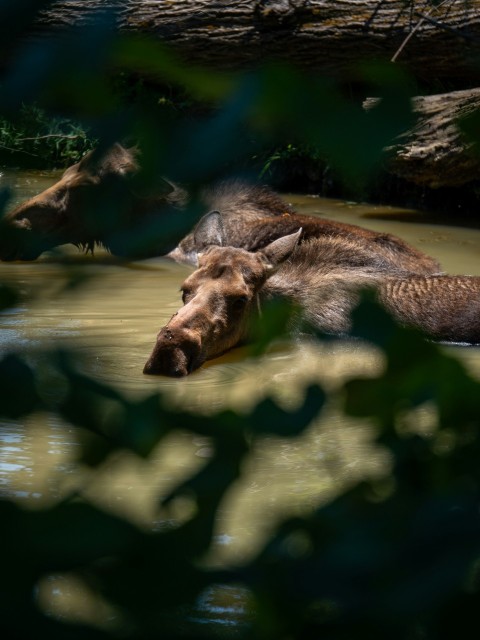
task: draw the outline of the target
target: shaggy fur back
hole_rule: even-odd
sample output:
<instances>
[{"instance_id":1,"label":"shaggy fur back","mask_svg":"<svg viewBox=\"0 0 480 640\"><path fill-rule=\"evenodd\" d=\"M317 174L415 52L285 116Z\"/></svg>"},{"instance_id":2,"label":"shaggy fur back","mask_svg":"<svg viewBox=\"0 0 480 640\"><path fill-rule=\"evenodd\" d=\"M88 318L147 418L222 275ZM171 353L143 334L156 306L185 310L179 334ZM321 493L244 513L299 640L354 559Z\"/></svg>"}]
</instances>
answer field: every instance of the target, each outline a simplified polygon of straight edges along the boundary
<instances>
[{"instance_id":1,"label":"shaggy fur back","mask_svg":"<svg viewBox=\"0 0 480 640\"><path fill-rule=\"evenodd\" d=\"M261 293L265 297L281 296L291 299L301 307L306 320L325 332L334 334L343 333L349 330L351 312L359 300L360 291L365 287L373 287L378 293L378 299L401 324L418 328L433 338L440 340L474 343L480 342L480 278L465 276L431 275L426 276L411 274L400 267L395 268L391 262L367 247L359 247L357 242L336 238L316 238L298 246L292 256L266 283Z\"/></svg>"},{"instance_id":2,"label":"shaggy fur back","mask_svg":"<svg viewBox=\"0 0 480 640\"><path fill-rule=\"evenodd\" d=\"M350 312L357 302L359 293L362 287L375 285L388 276L402 277L407 273L400 267L395 267L381 255L367 247L363 247L353 240L336 237L324 237L311 239L298 246L289 260L281 265L277 272L267 281L262 291L262 295L268 298L275 296L287 297L301 306L306 320L328 333L341 333L348 330Z\"/></svg>"},{"instance_id":3,"label":"shaggy fur back","mask_svg":"<svg viewBox=\"0 0 480 640\"><path fill-rule=\"evenodd\" d=\"M319 244L312 251L322 248L322 242L337 238L336 248L341 250L341 243L345 243L346 250L353 254L365 254L365 260L370 261L378 254L384 260L395 266L399 265L405 272L426 274L439 272L440 268L437 261L412 247L399 238L386 233L380 233L361 227L327 219L317 216L298 214L276 194L266 187L251 186L235 180L219 184L205 195L206 211L216 210L221 212L224 235L224 246L240 247L252 251L258 251L277 239L295 232L302 228L301 245L313 238L318 239ZM195 245L194 231L185 237L169 256L178 261L195 263L196 252L203 251L205 247Z\"/></svg>"},{"instance_id":4,"label":"shaggy fur back","mask_svg":"<svg viewBox=\"0 0 480 640\"><path fill-rule=\"evenodd\" d=\"M475 343L480 343L480 278L471 276L432 275L427 277L416 276L400 279L388 278L379 286L379 300L401 323L421 329L432 337L441 340Z\"/></svg>"},{"instance_id":5,"label":"shaggy fur back","mask_svg":"<svg viewBox=\"0 0 480 640\"><path fill-rule=\"evenodd\" d=\"M230 216L238 217L240 210L247 218L251 216L255 218L265 216L272 216L281 215L286 213L294 214L293 208L268 187L259 185L251 185L235 178L218 184L211 189L205 191L202 198L208 210L220 210L225 223Z\"/></svg>"}]
</instances>

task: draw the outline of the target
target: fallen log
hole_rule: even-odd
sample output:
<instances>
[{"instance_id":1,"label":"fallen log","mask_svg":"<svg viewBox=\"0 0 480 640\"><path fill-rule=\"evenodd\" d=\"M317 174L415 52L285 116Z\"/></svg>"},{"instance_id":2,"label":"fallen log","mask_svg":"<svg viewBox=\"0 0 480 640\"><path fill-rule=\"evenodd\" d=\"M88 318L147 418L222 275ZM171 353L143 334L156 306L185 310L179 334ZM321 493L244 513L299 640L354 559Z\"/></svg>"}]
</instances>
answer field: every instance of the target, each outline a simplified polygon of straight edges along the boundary
<instances>
[{"instance_id":1,"label":"fallen log","mask_svg":"<svg viewBox=\"0 0 480 640\"><path fill-rule=\"evenodd\" d=\"M37 36L48 36L87 21L111 10L118 32L151 36L167 45L187 61L215 68L245 68L265 59L288 61L292 64L324 73L348 72L356 60L396 60L406 66L415 77L428 83L433 79L454 82L456 87L480 85L480 0L445 0L441 2L426 0L257 0L132 0L127 3L91 0L57 0L38 15L34 29Z\"/></svg>"},{"instance_id":2,"label":"fallen log","mask_svg":"<svg viewBox=\"0 0 480 640\"><path fill-rule=\"evenodd\" d=\"M386 168L388 172L421 186L432 188L447 187L457 187L480 179L480 154L478 142L465 135L461 123L480 111L480 88L435 95L413 98L413 110L418 118L415 127L399 138L398 142L385 150ZM376 99L368 99L364 104L365 109L375 109Z\"/></svg>"},{"instance_id":3,"label":"fallen log","mask_svg":"<svg viewBox=\"0 0 480 640\"><path fill-rule=\"evenodd\" d=\"M116 29L121 33L147 35L167 44L185 60L215 68L240 68L257 64L259 59L282 60L321 73L348 74L355 60L395 60L404 65L418 78L452 81L456 86L480 87L480 0L445 0L436 4L429 0L341 0L334 2L323 0L131 0L127 3L90 0L56 0L38 14L29 36L42 39L99 18L99 10L115 18ZM461 91L415 98L413 105L418 118L417 125L386 150L385 160L387 171L416 184L432 188L459 186L478 180L480 164L474 143L464 137L458 122L480 106L480 89L471 88ZM374 101L366 101L366 108L373 108Z\"/></svg>"}]
</instances>

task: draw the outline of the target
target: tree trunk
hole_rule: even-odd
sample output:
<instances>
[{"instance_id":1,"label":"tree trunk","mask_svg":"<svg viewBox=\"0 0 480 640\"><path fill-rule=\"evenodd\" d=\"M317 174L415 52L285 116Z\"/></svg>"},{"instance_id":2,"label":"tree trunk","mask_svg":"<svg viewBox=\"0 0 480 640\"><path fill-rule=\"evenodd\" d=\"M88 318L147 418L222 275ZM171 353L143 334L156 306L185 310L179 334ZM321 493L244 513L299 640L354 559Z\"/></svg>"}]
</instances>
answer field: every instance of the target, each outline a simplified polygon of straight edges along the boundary
<instances>
[{"instance_id":1,"label":"tree trunk","mask_svg":"<svg viewBox=\"0 0 480 640\"><path fill-rule=\"evenodd\" d=\"M257 65L259 60L280 60L324 74L341 74L347 79L352 72L352 62L366 60L395 60L408 68L418 80L428 83L446 82L469 90L414 99L414 107L419 116L417 126L388 150L387 165L389 171L416 184L429 187L458 186L479 179L480 157L463 137L456 120L480 107L480 72L480 0L388 0L130 0L124 3L105 0L57 0L37 16L33 33L39 39L99 17L99 11L113 14L117 30L123 33L146 34L166 43L186 61L215 68L240 68ZM373 103L367 101L366 108L372 108Z\"/></svg>"},{"instance_id":2,"label":"tree trunk","mask_svg":"<svg viewBox=\"0 0 480 640\"><path fill-rule=\"evenodd\" d=\"M480 0L445 0L439 4L428 0L133 0L123 3L93 0L58 0L42 13L36 21L36 34L47 34L81 23L99 11L115 11L117 28L122 32L151 35L168 44L185 60L218 68L241 68L265 59L277 59L324 73L337 73L350 70L353 61L371 59L390 60L397 54L397 61L407 66L419 80L449 80L462 87L480 85Z\"/></svg>"},{"instance_id":3,"label":"tree trunk","mask_svg":"<svg viewBox=\"0 0 480 640\"><path fill-rule=\"evenodd\" d=\"M462 120L471 116L480 109L480 88L475 89L415 98L413 102L413 108L418 117L416 126L409 132L400 138L397 144L386 150L388 171L415 184L432 188L458 186L480 179L480 151L477 145L468 140L459 125ZM376 100L370 99L363 105L368 109L374 109ZM474 122L478 127L478 119Z\"/></svg>"}]
</instances>

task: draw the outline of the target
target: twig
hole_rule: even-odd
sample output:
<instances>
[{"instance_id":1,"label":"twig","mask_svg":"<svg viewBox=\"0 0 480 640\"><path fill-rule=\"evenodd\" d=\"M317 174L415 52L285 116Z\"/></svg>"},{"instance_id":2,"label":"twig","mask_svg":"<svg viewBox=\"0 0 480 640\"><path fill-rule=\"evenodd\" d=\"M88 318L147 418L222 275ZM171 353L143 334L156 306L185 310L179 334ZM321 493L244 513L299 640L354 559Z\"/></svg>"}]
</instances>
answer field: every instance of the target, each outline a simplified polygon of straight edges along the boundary
<instances>
[{"instance_id":1,"label":"twig","mask_svg":"<svg viewBox=\"0 0 480 640\"><path fill-rule=\"evenodd\" d=\"M421 18L421 21L425 21L439 28L447 31L452 33L457 36L471 41L478 41L478 38L470 34L461 32L461 31L432 18L427 15L424 15L419 12L415 12L415 16L416 15Z\"/></svg>"},{"instance_id":2,"label":"twig","mask_svg":"<svg viewBox=\"0 0 480 640\"><path fill-rule=\"evenodd\" d=\"M85 137L80 134L71 135L61 134L47 134L47 135L32 137L19 138L18 140L21 142L28 141L33 141L51 138L74 139Z\"/></svg>"},{"instance_id":3,"label":"twig","mask_svg":"<svg viewBox=\"0 0 480 640\"><path fill-rule=\"evenodd\" d=\"M391 62L395 62L406 45L423 23L425 19L421 19L415 26L402 43L397 51L391 59Z\"/></svg>"},{"instance_id":4,"label":"twig","mask_svg":"<svg viewBox=\"0 0 480 640\"><path fill-rule=\"evenodd\" d=\"M392 58L390 62L395 62L409 41L412 37L425 21L429 20L428 16L434 11L438 10L441 6L450 1L451 0L444 0L437 6L433 6L430 10L426 15L422 15L415 11L415 15L420 15L420 19L412 30L407 36L398 49Z\"/></svg>"},{"instance_id":5,"label":"twig","mask_svg":"<svg viewBox=\"0 0 480 640\"><path fill-rule=\"evenodd\" d=\"M0 148L3 149L7 150L14 153L21 153L34 157L39 157L39 155L26 151L19 149L12 148L2 144L0 144Z\"/></svg>"}]
</instances>

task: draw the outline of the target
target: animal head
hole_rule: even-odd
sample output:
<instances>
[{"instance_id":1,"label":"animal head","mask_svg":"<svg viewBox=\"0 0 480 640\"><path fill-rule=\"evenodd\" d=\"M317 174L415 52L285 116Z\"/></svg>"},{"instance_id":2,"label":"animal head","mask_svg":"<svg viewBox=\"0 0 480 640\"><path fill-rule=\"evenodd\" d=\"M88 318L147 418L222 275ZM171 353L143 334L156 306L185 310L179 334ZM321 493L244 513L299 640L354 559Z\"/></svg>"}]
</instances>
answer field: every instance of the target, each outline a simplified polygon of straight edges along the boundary
<instances>
[{"instance_id":1,"label":"animal head","mask_svg":"<svg viewBox=\"0 0 480 640\"><path fill-rule=\"evenodd\" d=\"M138 196L135 190L138 182L139 168L136 159L136 150L123 148L119 143L105 150L98 149L89 153L79 162L67 169L57 183L8 212L0 223L1 238L0 245L0 260L34 260L44 251L62 244L71 243L93 249L95 242L100 242L110 247L109 238L130 225L130 218L150 197ZM166 198L176 188L161 178L157 182L159 196Z\"/></svg>"},{"instance_id":2,"label":"animal head","mask_svg":"<svg viewBox=\"0 0 480 640\"><path fill-rule=\"evenodd\" d=\"M254 253L238 248L222 246L224 239L222 219L218 212L212 212L203 218L195 231L195 244L198 249L198 269L186 279L181 288L184 305L159 332L154 349L144 368L144 373L179 377L184 376L199 368L204 362L225 352L240 343L246 336L250 319L258 307L258 294L265 282L275 271L278 266L291 255L301 234L301 230L272 242L262 250Z\"/></svg>"}]
</instances>

